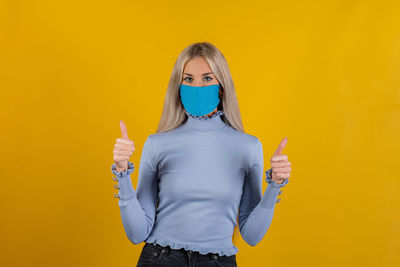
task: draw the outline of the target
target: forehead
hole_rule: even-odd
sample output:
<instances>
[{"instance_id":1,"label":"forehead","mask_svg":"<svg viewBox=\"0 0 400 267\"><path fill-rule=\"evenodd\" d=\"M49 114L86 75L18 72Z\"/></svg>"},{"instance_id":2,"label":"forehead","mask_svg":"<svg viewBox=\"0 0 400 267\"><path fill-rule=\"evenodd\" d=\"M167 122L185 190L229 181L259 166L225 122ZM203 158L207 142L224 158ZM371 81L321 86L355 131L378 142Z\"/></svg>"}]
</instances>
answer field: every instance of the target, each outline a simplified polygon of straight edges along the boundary
<instances>
[{"instance_id":1,"label":"forehead","mask_svg":"<svg viewBox=\"0 0 400 267\"><path fill-rule=\"evenodd\" d=\"M184 68L184 72L196 75L200 75L204 73L211 72L213 72L212 71L207 61L202 57L196 57L194 58L193 58L187 62Z\"/></svg>"}]
</instances>

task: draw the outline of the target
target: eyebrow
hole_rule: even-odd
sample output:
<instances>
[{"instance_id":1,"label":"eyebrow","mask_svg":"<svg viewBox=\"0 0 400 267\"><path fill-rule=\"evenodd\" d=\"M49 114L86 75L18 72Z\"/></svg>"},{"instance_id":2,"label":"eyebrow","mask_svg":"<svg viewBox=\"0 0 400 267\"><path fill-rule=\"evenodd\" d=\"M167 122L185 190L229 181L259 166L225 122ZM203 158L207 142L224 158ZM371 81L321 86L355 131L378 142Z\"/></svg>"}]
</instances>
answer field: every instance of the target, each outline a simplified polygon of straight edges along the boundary
<instances>
[{"instance_id":1,"label":"eyebrow","mask_svg":"<svg viewBox=\"0 0 400 267\"><path fill-rule=\"evenodd\" d=\"M210 74L214 74L211 72L207 72L209 73L203 73L202 76ZM194 75L187 73L183 73L189 76L193 76Z\"/></svg>"}]
</instances>

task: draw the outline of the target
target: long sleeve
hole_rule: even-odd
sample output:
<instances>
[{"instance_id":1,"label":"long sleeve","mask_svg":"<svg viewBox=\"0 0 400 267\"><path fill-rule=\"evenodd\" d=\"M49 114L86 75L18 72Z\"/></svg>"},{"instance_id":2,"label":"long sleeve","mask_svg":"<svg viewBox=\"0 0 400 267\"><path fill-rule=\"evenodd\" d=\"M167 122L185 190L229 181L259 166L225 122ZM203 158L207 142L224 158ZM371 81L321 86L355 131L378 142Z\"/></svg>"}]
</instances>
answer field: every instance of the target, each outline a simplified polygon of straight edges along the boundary
<instances>
[{"instance_id":1,"label":"long sleeve","mask_svg":"<svg viewBox=\"0 0 400 267\"><path fill-rule=\"evenodd\" d=\"M133 171L134 168L132 163L128 161L128 169L123 172L117 172L115 162L111 167L112 172L118 179L119 192L120 198L118 203L124 228L127 236L130 241L135 244L138 244L146 240L152 230L155 220L155 216L157 203L158 189L158 179L155 152L154 148L149 136L145 142L143 148L140 161L138 183L136 191L133 188L130 175Z\"/></svg>"},{"instance_id":2,"label":"long sleeve","mask_svg":"<svg viewBox=\"0 0 400 267\"><path fill-rule=\"evenodd\" d=\"M258 138L250 156L246 174L241 201L239 208L239 214L238 219L240 232L242 237L249 245L254 246L261 241L268 229L272 221L277 197L280 188L285 186L288 182L287 178L282 184L278 184L274 181L271 182L269 175L271 174L271 169L266 171L268 186L262 196L263 166L263 150L262 145Z\"/></svg>"}]
</instances>

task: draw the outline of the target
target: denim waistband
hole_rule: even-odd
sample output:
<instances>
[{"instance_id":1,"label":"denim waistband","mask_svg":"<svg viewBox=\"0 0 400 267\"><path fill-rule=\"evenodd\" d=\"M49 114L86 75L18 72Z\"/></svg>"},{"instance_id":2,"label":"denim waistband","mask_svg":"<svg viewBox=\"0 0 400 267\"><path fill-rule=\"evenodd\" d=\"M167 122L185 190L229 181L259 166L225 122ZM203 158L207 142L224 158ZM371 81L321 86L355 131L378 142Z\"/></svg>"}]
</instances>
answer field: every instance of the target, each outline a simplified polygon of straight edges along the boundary
<instances>
[{"instance_id":1,"label":"denim waistband","mask_svg":"<svg viewBox=\"0 0 400 267\"><path fill-rule=\"evenodd\" d=\"M162 246L156 243L146 243L146 245L149 245L158 248L161 252L163 249L163 253L167 255L172 252L175 253L180 253L189 254L198 259L211 259L222 258L235 257L235 255L229 256L223 255L225 256L219 256L219 254L217 253L209 253L205 255L204 254L200 254L198 251L186 250L184 248L178 249L173 249L169 246Z\"/></svg>"}]
</instances>

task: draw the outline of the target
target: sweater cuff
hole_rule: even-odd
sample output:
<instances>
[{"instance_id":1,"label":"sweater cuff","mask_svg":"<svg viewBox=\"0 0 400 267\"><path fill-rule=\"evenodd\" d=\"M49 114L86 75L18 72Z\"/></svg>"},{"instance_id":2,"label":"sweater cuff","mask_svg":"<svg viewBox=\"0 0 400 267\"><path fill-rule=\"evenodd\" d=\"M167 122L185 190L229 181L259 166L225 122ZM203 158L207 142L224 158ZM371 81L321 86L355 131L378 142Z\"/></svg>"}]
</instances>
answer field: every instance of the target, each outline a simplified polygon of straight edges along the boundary
<instances>
[{"instance_id":1,"label":"sweater cuff","mask_svg":"<svg viewBox=\"0 0 400 267\"><path fill-rule=\"evenodd\" d=\"M111 172L118 178L122 178L130 175L134 170L134 166L132 162L128 161L128 169L127 169L124 171L117 172L116 168L116 164L114 162L111 166Z\"/></svg>"},{"instance_id":2,"label":"sweater cuff","mask_svg":"<svg viewBox=\"0 0 400 267\"><path fill-rule=\"evenodd\" d=\"M136 197L136 193L135 189L134 189L130 178L130 174L133 172L134 168L134 164L128 161L128 167L129 168L124 171L117 172L116 167L116 163L112 164L111 169L112 173L117 177L118 181L119 192L118 195L120 199L119 203L121 204L132 199Z\"/></svg>"},{"instance_id":3,"label":"sweater cuff","mask_svg":"<svg viewBox=\"0 0 400 267\"><path fill-rule=\"evenodd\" d=\"M265 180L269 185L273 187L277 187L280 188L285 186L289 181L289 179L288 178L284 180L284 182L280 184L276 183L276 181L272 180L272 168L270 169L265 172L266 176Z\"/></svg>"},{"instance_id":4,"label":"sweater cuff","mask_svg":"<svg viewBox=\"0 0 400 267\"><path fill-rule=\"evenodd\" d=\"M265 208L266 209L270 209L275 207L275 203L276 203L279 192L280 192L279 187L275 186L268 185L264 193L260 202L261 207Z\"/></svg>"}]
</instances>

